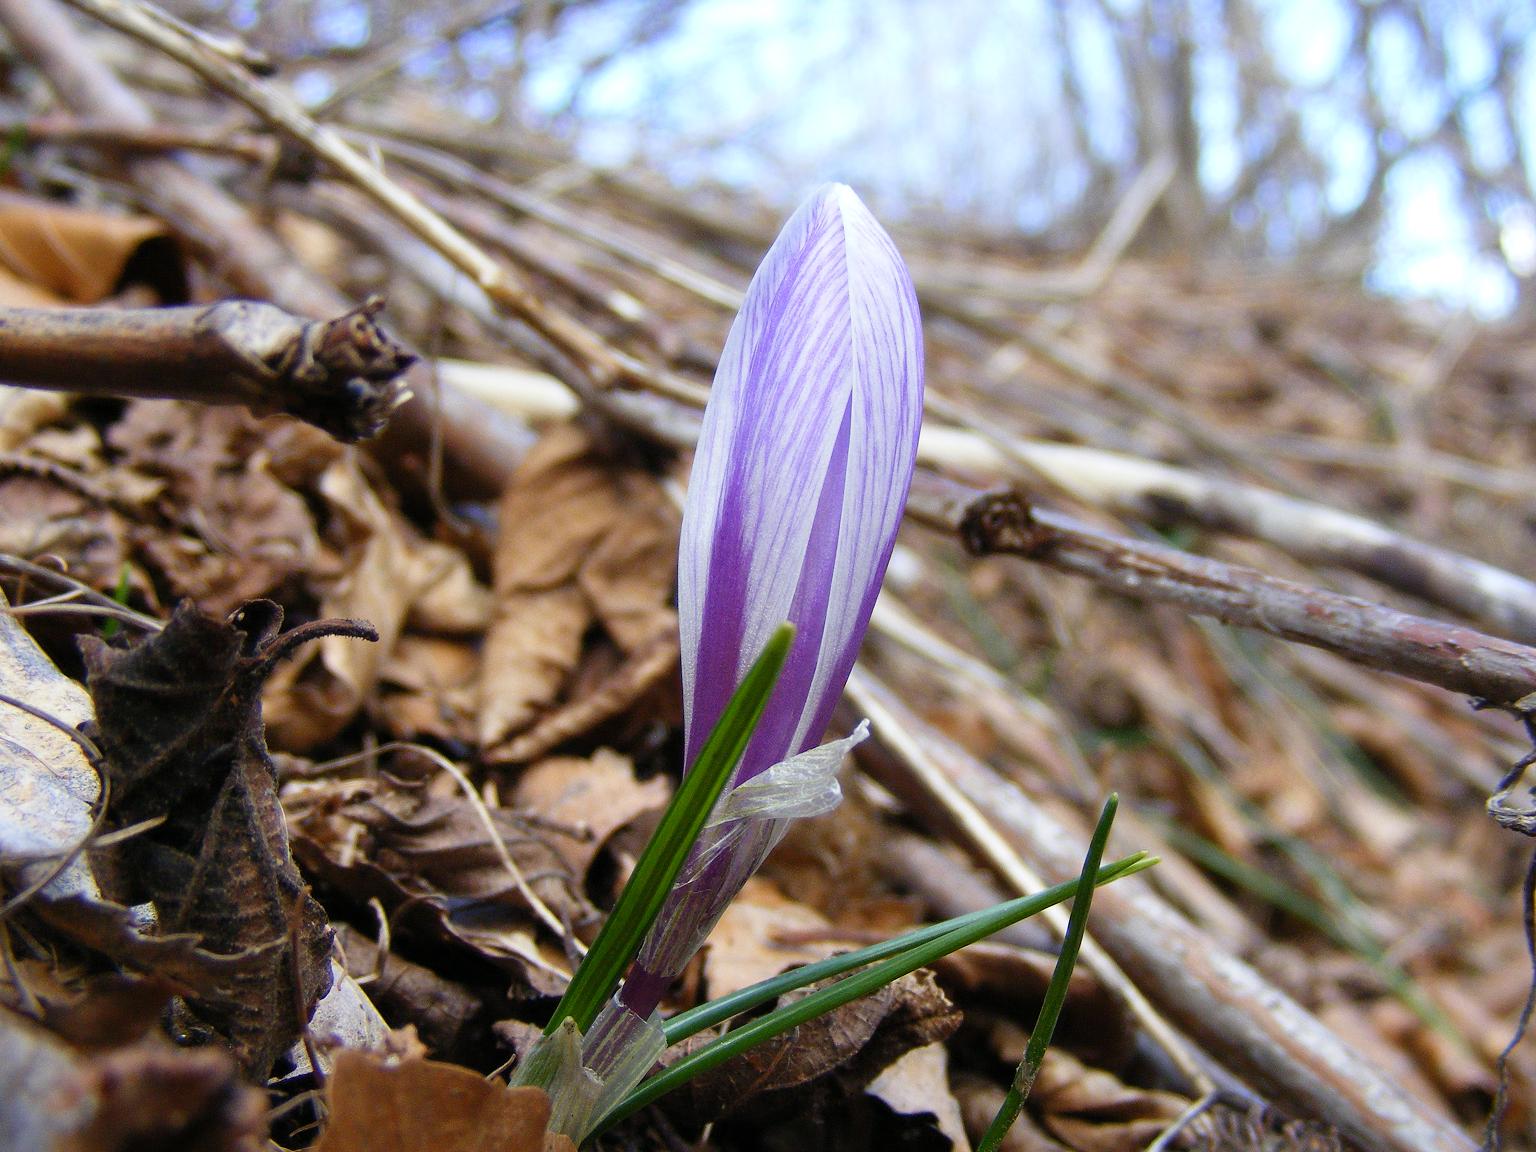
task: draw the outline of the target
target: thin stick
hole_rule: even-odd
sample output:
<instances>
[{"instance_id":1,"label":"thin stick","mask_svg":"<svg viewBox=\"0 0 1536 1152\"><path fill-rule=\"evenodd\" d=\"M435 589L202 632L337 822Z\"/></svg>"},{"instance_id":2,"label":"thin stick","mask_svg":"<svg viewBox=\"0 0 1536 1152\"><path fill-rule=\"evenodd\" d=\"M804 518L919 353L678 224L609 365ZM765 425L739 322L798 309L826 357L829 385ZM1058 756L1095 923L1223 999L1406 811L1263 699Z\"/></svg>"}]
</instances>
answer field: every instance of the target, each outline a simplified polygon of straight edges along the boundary
<instances>
[{"instance_id":1,"label":"thin stick","mask_svg":"<svg viewBox=\"0 0 1536 1152\"><path fill-rule=\"evenodd\" d=\"M1369 601L1275 578L1256 570L1106 533L1063 515L1033 506L1017 491L982 492L920 473L907 509L916 520L958 535L973 553L1011 553L1077 575L1131 597L1174 604L1188 612L1334 652L1358 664L1396 673L1497 704L1514 703L1536 690L1536 650L1468 628L1401 612Z\"/></svg>"},{"instance_id":2,"label":"thin stick","mask_svg":"<svg viewBox=\"0 0 1536 1152\"><path fill-rule=\"evenodd\" d=\"M440 253L500 305L510 310L590 372L599 387L608 387L632 376L636 367L575 320L546 306L538 294L351 146L335 130L317 123L298 103L223 56L129 0L66 0L71 6L177 60L215 88L237 100L321 158Z\"/></svg>"},{"instance_id":3,"label":"thin stick","mask_svg":"<svg viewBox=\"0 0 1536 1152\"><path fill-rule=\"evenodd\" d=\"M135 128L107 121L53 115L40 117L0 116L0 135L10 139L64 145L80 145L115 153L163 153L179 151L194 151L234 157L256 164L270 165L277 160L278 148L275 139L248 133L231 133L224 129L156 126Z\"/></svg>"},{"instance_id":4,"label":"thin stick","mask_svg":"<svg viewBox=\"0 0 1536 1152\"><path fill-rule=\"evenodd\" d=\"M17 385L87 394L182 399L214 404L241 404L260 414L282 411L313 424L349 443L378 433L392 412L409 398L399 379L415 358L373 322L383 303L375 297L359 308L328 322L304 320L268 303L229 300L209 306L129 310L0 308L0 376Z\"/></svg>"},{"instance_id":5,"label":"thin stick","mask_svg":"<svg viewBox=\"0 0 1536 1152\"><path fill-rule=\"evenodd\" d=\"M223 189L188 169L174 155L129 157L126 166L136 189L153 212L163 217L220 278L242 296L269 300L292 312L315 318L337 316L353 305L330 284L309 273L277 239ZM0 0L0 22L13 46L44 75L64 106L82 117L135 130L153 129L156 120L147 105L98 59L58 0ZM374 447L393 464L410 463L424 454L436 428L441 427L445 449L458 467L458 475L484 492L499 490L528 440L509 418L460 393L445 394L440 412L433 412L420 397L435 385L429 365L419 360L411 367L409 380L418 397L400 409L388 433Z\"/></svg>"},{"instance_id":6,"label":"thin stick","mask_svg":"<svg viewBox=\"0 0 1536 1152\"><path fill-rule=\"evenodd\" d=\"M1345 568L1466 615L1523 642L1536 642L1536 582L1451 550L1408 537L1361 516L1264 488L1120 453L1079 446L1029 440L996 433L957 405L930 398L937 413L974 426L962 429L930 425L924 428L919 459L959 474L1008 474L1028 484L1037 477L1087 503L1157 525L1186 524L1267 541L1303 561Z\"/></svg>"}]
</instances>

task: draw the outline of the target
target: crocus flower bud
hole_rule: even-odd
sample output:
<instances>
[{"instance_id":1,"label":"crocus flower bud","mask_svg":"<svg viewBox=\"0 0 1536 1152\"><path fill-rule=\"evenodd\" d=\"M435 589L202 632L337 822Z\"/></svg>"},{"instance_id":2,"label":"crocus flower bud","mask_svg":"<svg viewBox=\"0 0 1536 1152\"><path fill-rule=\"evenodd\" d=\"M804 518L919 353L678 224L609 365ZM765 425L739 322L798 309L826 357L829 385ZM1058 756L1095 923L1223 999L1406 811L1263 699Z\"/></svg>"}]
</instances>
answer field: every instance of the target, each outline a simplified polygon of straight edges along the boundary
<instances>
[{"instance_id":1,"label":"crocus flower bud","mask_svg":"<svg viewBox=\"0 0 1536 1152\"><path fill-rule=\"evenodd\" d=\"M910 277L892 241L850 188L835 183L818 190L788 221L753 279L722 354L700 436L682 526L678 588L688 763L696 756L740 679L775 628L788 619L797 628L791 655L735 780L747 780L820 738L852 668L890 555L911 479L922 412L923 348L917 301Z\"/></svg>"},{"instance_id":2,"label":"crocus flower bud","mask_svg":"<svg viewBox=\"0 0 1536 1152\"><path fill-rule=\"evenodd\" d=\"M796 630L784 669L731 783L690 856L618 994L582 1040L583 1115L597 1115L661 1041L653 1013L665 990L794 818L828 810L839 800L834 771L867 728L815 749L852 669L889 559L912 477L922 412L923 349L916 293L895 245L850 188L829 184L812 195L786 224L753 278L724 348L700 434L680 535L679 598L687 764L698 755L735 689L774 631L787 620ZM584 1131L575 1116L561 1130Z\"/></svg>"},{"instance_id":3,"label":"crocus flower bud","mask_svg":"<svg viewBox=\"0 0 1536 1152\"><path fill-rule=\"evenodd\" d=\"M771 633L787 619L796 631L784 669L727 792L637 958L619 998L642 1018L701 942L728 902L782 836L791 819L829 809L838 801L835 768L866 729L822 749L810 749L826 727L853 664L889 558L911 480L922 413L922 338L915 291L894 244L850 188L828 184L803 204L785 226L756 273L726 342L703 423L683 518L678 569L687 762L696 757L733 692Z\"/></svg>"}]
</instances>

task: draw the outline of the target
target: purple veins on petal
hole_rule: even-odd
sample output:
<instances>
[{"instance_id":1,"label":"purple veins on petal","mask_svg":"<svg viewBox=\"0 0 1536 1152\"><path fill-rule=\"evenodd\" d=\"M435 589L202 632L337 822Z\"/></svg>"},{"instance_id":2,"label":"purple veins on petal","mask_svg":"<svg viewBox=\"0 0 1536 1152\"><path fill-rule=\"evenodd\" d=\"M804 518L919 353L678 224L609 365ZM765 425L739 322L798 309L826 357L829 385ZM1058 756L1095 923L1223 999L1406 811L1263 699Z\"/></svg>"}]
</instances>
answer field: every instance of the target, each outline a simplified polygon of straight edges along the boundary
<instances>
[{"instance_id":1,"label":"purple veins on petal","mask_svg":"<svg viewBox=\"0 0 1536 1152\"><path fill-rule=\"evenodd\" d=\"M922 346L915 293L894 245L851 190L837 184L820 190L790 219L758 271L728 338L703 426L684 522L679 579L688 757L691 763L746 668L777 624L789 619L798 629L789 661L737 778L745 778L804 748L821 734L849 672L891 551L910 480L921 413Z\"/></svg>"}]
</instances>

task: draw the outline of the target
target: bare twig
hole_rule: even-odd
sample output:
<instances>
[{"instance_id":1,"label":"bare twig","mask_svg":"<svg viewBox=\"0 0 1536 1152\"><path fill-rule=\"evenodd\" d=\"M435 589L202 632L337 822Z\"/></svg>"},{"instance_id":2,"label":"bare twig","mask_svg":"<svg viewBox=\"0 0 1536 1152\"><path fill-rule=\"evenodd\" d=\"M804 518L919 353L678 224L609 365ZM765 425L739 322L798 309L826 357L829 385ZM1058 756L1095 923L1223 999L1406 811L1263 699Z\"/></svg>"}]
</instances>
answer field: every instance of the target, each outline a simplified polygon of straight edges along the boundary
<instances>
[{"instance_id":1,"label":"bare twig","mask_svg":"<svg viewBox=\"0 0 1536 1152\"><path fill-rule=\"evenodd\" d=\"M232 300L205 307L124 310L68 309L0 309L0 377L15 384L99 395L186 399L215 404L242 404L260 414L281 411L312 423L348 443L376 435L392 411L409 399L399 377L415 358L373 322L383 303L376 298L355 310L328 322L303 320L271 304Z\"/></svg>"},{"instance_id":2,"label":"bare twig","mask_svg":"<svg viewBox=\"0 0 1536 1152\"><path fill-rule=\"evenodd\" d=\"M171 157L141 156L128 160L128 172L144 200L240 295L272 301L288 311L315 318L341 315L353 305L329 284L310 274L273 235L227 194ZM418 465L426 458L436 428L441 428L444 450L457 464L459 473L483 490L497 490L524 450L529 438L514 420L460 393L443 390L439 397L429 366L420 360L407 373L407 384L418 398L402 407L375 449L396 460ZM42 71L65 105L82 118L135 130L152 130L155 121L145 103L97 59L57 0L0 0L0 21L16 48Z\"/></svg>"},{"instance_id":3,"label":"bare twig","mask_svg":"<svg viewBox=\"0 0 1536 1152\"><path fill-rule=\"evenodd\" d=\"M315 154L400 220L409 230L437 250L491 298L532 327L590 375L599 388L638 378L651 385L644 368L608 346L595 334L570 317L547 306L538 294L351 146L337 131L316 122L295 101L193 38L188 37L129 0L65 0L74 7L179 61L216 89L236 99Z\"/></svg>"},{"instance_id":4,"label":"bare twig","mask_svg":"<svg viewBox=\"0 0 1536 1152\"><path fill-rule=\"evenodd\" d=\"M1186 611L1335 652L1355 662L1498 703L1511 703L1536 690L1536 650L1467 628L1404 613L1365 600L1284 581L1261 572L1102 532L1058 513L1033 507L1017 492L980 492L920 473L908 511L923 523L958 534L974 553L1011 553L1081 576L1129 596L1175 604Z\"/></svg>"},{"instance_id":5,"label":"bare twig","mask_svg":"<svg viewBox=\"0 0 1536 1152\"><path fill-rule=\"evenodd\" d=\"M1522 642L1536 641L1536 583L1478 560L1403 535L1363 517L1229 479L1218 479L1129 455L1090 448L998 436L983 429L974 432L931 426L925 428L921 453L924 460L959 472L1041 476L1058 488L1093 505L1156 525L1186 524L1267 541L1300 560L1348 568L1402 591L1464 614Z\"/></svg>"},{"instance_id":6,"label":"bare twig","mask_svg":"<svg viewBox=\"0 0 1536 1152\"><path fill-rule=\"evenodd\" d=\"M114 153L163 153L187 150L230 156L257 164L270 165L277 159L278 149L275 139L250 133L231 133L223 129L158 126L133 128L117 123L52 115L39 117L0 117L0 134L9 139L64 145L82 145Z\"/></svg>"}]
</instances>

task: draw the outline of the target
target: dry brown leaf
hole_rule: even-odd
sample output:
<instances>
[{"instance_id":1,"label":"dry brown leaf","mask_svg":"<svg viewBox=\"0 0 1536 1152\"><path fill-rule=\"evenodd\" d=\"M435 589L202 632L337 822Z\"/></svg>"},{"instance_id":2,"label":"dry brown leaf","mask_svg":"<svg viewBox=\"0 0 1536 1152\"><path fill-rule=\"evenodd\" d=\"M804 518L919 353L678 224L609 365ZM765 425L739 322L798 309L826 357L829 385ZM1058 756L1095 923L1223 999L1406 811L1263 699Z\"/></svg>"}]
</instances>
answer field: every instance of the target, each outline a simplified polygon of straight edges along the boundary
<instances>
[{"instance_id":1,"label":"dry brown leaf","mask_svg":"<svg viewBox=\"0 0 1536 1152\"><path fill-rule=\"evenodd\" d=\"M491 840L479 813L446 774L408 788L381 774L365 779L294 782L282 793L297 857L316 880L361 902L377 897L391 913L397 935L417 934L431 940L451 940L518 972L527 986L540 994L563 991L568 966L562 953L548 944L512 872ZM551 842L558 836L503 807L485 809L519 876L557 918L566 923L584 924L597 915Z\"/></svg>"},{"instance_id":2,"label":"dry brown leaf","mask_svg":"<svg viewBox=\"0 0 1536 1152\"><path fill-rule=\"evenodd\" d=\"M727 995L791 968L824 959L836 952L858 946L838 941L835 928L818 912L784 895L776 885L760 877L753 877L730 904L706 942L704 957L705 980L709 999ZM814 938L808 943L785 944L785 937L789 937Z\"/></svg>"},{"instance_id":3,"label":"dry brown leaf","mask_svg":"<svg viewBox=\"0 0 1536 1152\"><path fill-rule=\"evenodd\" d=\"M532 759L624 711L672 671L676 617L669 605L675 570L676 520L653 477L603 460L584 431L565 425L547 434L526 458L503 495L495 563L495 618L486 639L481 701L480 739L493 763ZM584 688L574 682L585 634L596 621L627 659Z\"/></svg>"},{"instance_id":4,"label":"dry brown leaf","mask_svg":"<svg viewBox=\"0 0 1536 1152\"><path fill-rule=\"evenodd\" d=\"M985 940L938 959L931 966L948 992L963 1004L993 1007L1013 1019L1032 1019L1041 1005L1058 959L1053 955L994 940ZM1062 1019L1052 1041L1101 1066L1119 1067L1133 1055L1138 1029L1136 1020L1115 995L1110 994L1099 979L1084 966L1077 966L1071 974Z\"/></svg>"},{"instance_id":5,"label":"dry brown leaf","mask_svg":"<svg viewBox=\"0 0 1536 1152\"><path fill-rule=\"evenodd\" d=\"M475 735L474 712L478 698L479 652L472 642L408 633L401 637L380 675L379 721L395 739L409 740L427 737L441 741L471 742Z\"/></svg>"},{"instance_id":6,"label":"dry brown leaf","mask_svg":"<svg viewBox=\"0 0 1536 1152\"><path fill-rule=\"evenodd\" d=\"M148 241L163 241L170 255L167 229L161 221L146 217L124 216L77 209L8 194L0 197L0 266L8 275L9 283L0 283L0 302L10 306L45 306L49 304L94 304L109 296L121 279L130 260Z\"/></svg>"},{"instance_id":7,"label":"dry brown leaf","mask_svg":"<svg viewBox=\"0 0 1536 1152\"><path fill-rule=\"evenodd\" d=\"M806 1107L808 1098L792 1090L809 1088L837 1100L862 1090L877 1074L909 1050L945 1040L960 1024L959 1014L935 984L930 973L920 970L750 1049L696 1078L666 1099L666 1109L692 1125L728 1115L753 1118ZM792 1001L812 992L814 986L781 998L781 1003Z\"/></svg>"},{"instance_id":8,"label":"dry brown leaf","mask_svg":"<svg viewBox=\"0 0 1536 1152\"><path fill-rule=\"evenodd\" d=\"M484 644L479 731L482 746L495 746L503 735L525 729L541 711L552 705L573 671L580 656L582 638L591 621L590 608L580 590L571 584L546 590L527 591L500 599Z\"/></svg>"},{"instance_id":9,"label":"dry brown leaf","mask_svg":"<svg viewBox=\"0 0 1536 1152\"><path fill-rule=\"evenodd\" d=\"M347 972L355 979L366 980L368 998L393 1020L410 1022L404 1026L416 1040L417 1051L393 1054L425 1056L433 1054L440 1058L469 1063L483 1043L485 1000L465 986L439 976L429 968L391 953L382 955L376 943L345 924L336 928L337 951L344 957ZM398 1047L393 1034L389 1044Z\"/></svg>"},{"instance_id":10,"label":"dry brown leaf","mask_svg":"<svg viewBox=\"0 0 1536 1152\"><path fill-rule=\"evenodd\" d=\"M135 401L108 433L108 445L123 456L121 469L161 479L166 484L159 506L164 521L135 525L134 543L164 575L174 595L191 597L210 612L225 613L247 600L277 592L289 581L314 570L321 549L313 519L303 496L270 474L263 448L267 431L243 409L187 405L172 401Z\"/></svg>"},{"instance_id":11,"label":"dry brown leaf","mask_svg":"<svg viewBox=\"0 0 1536 1152\"><path fill-rule=\"evenodd\" d=\"M591 864L613 834L645 814L662 810L670 797L670 788L663 776L637 781L631 760L608 749L600 749L589 759L570 757L551 758L535 765L522 774L510 799L515 806L538 817L546 829L545 842L558 853L578 884L583 884ZM556 830L559 825L580 833L571 836Z\"/></svg>"},{"instance_id":12,"label":"dry brown leaf","mask_svg":"<svg viewBox=\"0 0 1536 1152\"><path fill-rule=\"evenodd\" d=\"M95 737L112 787L107 816L112 828L157 822L115 848L109 858L115 883L131 903L153 902L163 933L193 935L207 951L239 961L221 977L188 990L183 1025L210 1039L215 1035L227 1043L248 1073L260 1081L308 1022L315 1004L331 988L330 923L295 868L277 792L276 771L265 746L260 689L274 662L303 642L321 635L365 636L368 629L346 621L317 621L282 634L283 611L270 601L254 601L224 621L203 614L183 601L164 630L127 647L112 647L93 635L79 639L96 716Z\"/></svg>"},{"instance_id":13,"label":"dry brown leaf","mask_svg":"<svg viewBox=\"0 0 1536 1152\"><path fill-rule=\"evenodd\" d=\"M577 578L607 632L624 652L632 653L652 643L658 636L676 634L676 612L668 606L675 583L679 525L671 502L657 485L634 483L629 486L622 515L581 566Z\"/></svg>"},{"instance_id":14,"label":"dry brown leaf","mask_svg":"<svg viewBox=\"0 0 1536 1152\"><path fill-rule=\"evenodd\" d=\"M48 554L68 558L71 575L95 587L114 587L126 556L126 526L122 517L88 494L44 476L18 475L0 480L0 551L27 558Z\"/></svg>"},{"instance_id":15,"label":"dry brown leaf","mask_svg":"<svg viewBox=\"0 0 1536 1152\"><path fill-rule=\"evenodd\" d=\"M448 547L425 540L397 513L388 507L364 475L355 453L341 455L319 476L317 487L333 514L340 537L340 575L325 588L321 598L321 612L367 619L379 631L380 642L360 652L353 646L322 641L314 658L285 665L268 688L268 727L273 741L290 750L303 751L331 738L350 721L377 687L381 670L392 656L408 615L423 598L441 586L462 591L472 586L464 556ZM485 617L483 588L463 609L458 625L469 628Z\"/></svg>"},{"instance_id":16,"label":"dry brown leaf","mask_svg":"<svg viewBox=\"0 0 1536 1152\"><path fill-rule=\"evenodd\" d=\"M1062 1049L1049 1048L1031 1092L1030 1108L1041 1116L1042 1126L1073 1148L1085 1152L1140 1152L1188 1108L1188 1101L1171 1093L1129 1086L1107 1072L1086 1066Z\"/></svg>"},{"instance_id":17,"label":"dry brown leaf","mask_svg":"<svg viewBox=\"0 0 1536 1152\"><path fill-rule=\"evenodd\" d=\"M67 394L35 390L0 384L0 452L13 452L39 429L61 419L69 409L71 399Z\"/></svg>"},{"instance_id":18,"label":"dry brown leaf","mask_svg":"<svg viewBox=\"0 0 1536 1152\"><path fill-rule=\"evenodd\" d=\"M1000 1085L973 1075L956 1076L954 1093L964 1117L967 1132L974 1138L979 1139L998 1112L1005 1099L1005 1089ZM1001 1142L998 1152L1073 1152L1041 1130L1028 1110L1020 1114Z\"/></svg>"},{"instance_id":19,"label":"dry brown leaf","mask_svg":"<svg viewBox=\"0 0 1536 1152\"><path fill-rule=\"evenodd\" d=\"M175 1049L161 1041L146 1041L87 1056L70 1048L56 1036L13 1012L0 1008L0 1140L6 1147L37 1152L127 1152L131 1149L175 1148L184 1152L257 1152L265 1147L265 1101L261 1092L240 1083L233 1060L218 1049Z\"/></svg>"},{"instance_id":20,"label":"dry brown leaf","mask_svg":"<svg viewBox=\"0 0 1536 1152\"><path fill-rule=\"evenodd\" d=\"M546 1133L550 1100L541 1088L511 1088L459 1066L417 1059L390 1062L371 1053L339 1052L327 1088L329 1122L315 1147L317 1152L479 1152L576 1152L567 1137Z\"/></svg>"},{"instance_id":21,"label":"dry brown leaf","mask_svg":"<svg viewBox=\"0 0 1536 1152\"><path fill-rule=\"evenodd\" d=\"M867 1093L877 1098L898 1115L925 1118L949 1141L950 1147L958 1152L968 1152L970 1146L965 1131L959 1105L949 1086L947 1050L943 1044L935 1043L912 1049L887 1066L866 1088Z\"/></svg>"},{"instance_id":22,"label":"dry brown leaf","mask_svg":"<svg viewBox=\"0 0 1536 1152\"><path fill-rule=\"evenodd\" d=\"M675 628L669 628L623 659L618 665L588 684L586 675L580 676L571 701L544 714L527 730L503 744L485 750L485 759L491 763L520 763L533 760L625 713L663 684L677 679L679 643ZM583 674L597 665L595 660L581 666Z\"/></svg>"},{"instance_id":23,"label":"dry brown leaf","mask_svg":"<svg viewBox=\"0 0 1536 1152\"><path fill-rule=\"evenodd\" d=\"M551 588L572 580L592 549L606 536L623 509L608 467L597 457L590 436L574 425L555 428L542 438L517 469L502 498L499 513L501 526L495 559L495 592L498 599L514 592Z\"/></svg>"}]
</instances>

